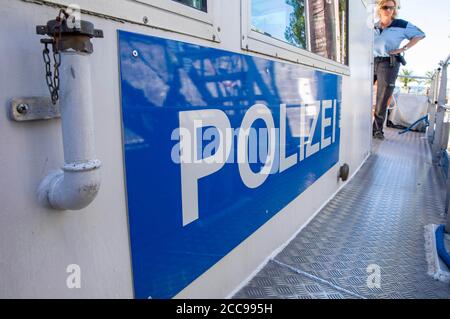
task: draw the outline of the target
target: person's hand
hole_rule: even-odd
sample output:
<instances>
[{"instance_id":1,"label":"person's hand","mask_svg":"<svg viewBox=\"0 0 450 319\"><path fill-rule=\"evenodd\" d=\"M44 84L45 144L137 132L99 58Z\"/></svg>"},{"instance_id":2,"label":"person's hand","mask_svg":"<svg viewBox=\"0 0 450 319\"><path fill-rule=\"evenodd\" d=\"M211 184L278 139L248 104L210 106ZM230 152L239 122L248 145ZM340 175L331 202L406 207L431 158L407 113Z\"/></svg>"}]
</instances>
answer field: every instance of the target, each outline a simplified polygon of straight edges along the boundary
<instances>
[{"instance_id":1,"label":"person's hand","mask_svg":"<svg viewBox=\"0 0 450 319\"><path fill-rule=\"evenodd\" d=\"M402 47L401 49L394 50L389 52L390 55L396 55L404 52L405 51Z\"/></svg>"}]
</instances>

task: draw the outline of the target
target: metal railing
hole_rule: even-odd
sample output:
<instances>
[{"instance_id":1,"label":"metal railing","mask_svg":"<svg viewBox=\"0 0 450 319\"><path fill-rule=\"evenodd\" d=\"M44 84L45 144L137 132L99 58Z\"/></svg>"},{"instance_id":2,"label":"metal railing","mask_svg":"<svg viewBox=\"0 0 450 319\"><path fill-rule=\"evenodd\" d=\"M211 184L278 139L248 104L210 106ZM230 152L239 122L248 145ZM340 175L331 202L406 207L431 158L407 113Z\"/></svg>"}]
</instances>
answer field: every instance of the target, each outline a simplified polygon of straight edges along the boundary
<instances>
[{"instance_id":1,"label":"metal railing","mask_svg":"<svg viewBox=\"0 0 450 319\"><path fill-rule=\"evenodd\" d=\"M449 140L450 132L450 107L447 100L448 65L450 61L450 54L446 60L440 63L440 67L436 70L433 76L428 97L429 104L428 109L429 119L430 125L427 130L427 136L431 146L433 163L436 164L441 165L447 178L447 188L445 206L445 210L447 214L446 232L450 232L450 216L449 212L450 202L450 162L449 164L450 154L449 152L450 148Z\"/></svg>"}]
</instances>

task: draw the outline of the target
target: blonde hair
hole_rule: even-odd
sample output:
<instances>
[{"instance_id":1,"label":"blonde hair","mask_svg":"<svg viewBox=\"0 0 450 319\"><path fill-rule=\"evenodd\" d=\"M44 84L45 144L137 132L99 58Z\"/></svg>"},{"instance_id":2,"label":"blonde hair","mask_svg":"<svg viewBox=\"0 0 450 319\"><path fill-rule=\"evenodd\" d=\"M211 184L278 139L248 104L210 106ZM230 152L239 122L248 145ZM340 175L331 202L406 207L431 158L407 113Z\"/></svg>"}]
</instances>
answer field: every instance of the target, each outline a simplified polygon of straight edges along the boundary
<instances>
[{"instance_id":1,"label":"blonde hair","mask_svg":"<svg viewBox=\"0 0 450 319\"><path fill-rule=\"evenodd\" d=\"M379 18L380 16L380 11L383 6L388 2L392 2L395 4L395 8L392 16L394 19L397 18L398 14L399 4L397 0L378 0L377 3L377 14Z\"/></svg>"}]
</instances>

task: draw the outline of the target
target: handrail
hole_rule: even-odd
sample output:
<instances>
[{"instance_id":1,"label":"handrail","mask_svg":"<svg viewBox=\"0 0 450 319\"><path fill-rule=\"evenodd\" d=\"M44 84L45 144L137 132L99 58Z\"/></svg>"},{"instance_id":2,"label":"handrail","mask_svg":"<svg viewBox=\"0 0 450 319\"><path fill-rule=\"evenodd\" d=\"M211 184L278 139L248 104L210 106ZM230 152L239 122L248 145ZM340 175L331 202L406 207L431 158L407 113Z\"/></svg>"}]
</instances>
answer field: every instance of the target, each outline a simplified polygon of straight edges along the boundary
<instances>
[{"instance_id":1,"label":"handrail","mask_svg":"<svg viewBox=\"0 0 450 319\"><path fill-rule=\"evenodd\" d=\"M399 74L398 77L401 78L417 79L420 80L431 80L431 78L430 77L422 76L406 75Z\"/></svg>"},{"instance_id":2,"label":"handrail","mask_svg":"<svg viewBox=\"0 0 450 319\"><path fill-rule=\"evenodd\" d=\"M450 163L447 161L442 161L444 156L448 157L450 148L450 124L448 120L448 113L450 110L450 106L447 101L447 91L448 69L448 65L450 61L450 55L448 55L445 61L441 61L433 76L428 98L429 106L429 111L430 125L428 128L427 135L432 148L433 163L438 164L442 164L443 168L447 177L447 187L445 205L445 211L447 214L447 220L445 228L446 232L450 234L450 215L449 211L450 205Z\"/></svg>"},{"instance_id":3,"label":"handrail","mask_svg":"<svg viewBox=\"0 0 450 319\"><path fill-rule=\"evenodd\" d=\"M450 54L444 62L442 60L437 71L432 84L433 90L431 100L431 104L429 107L429 111L434 113L434 121L429 129L434 130L427 136L431 137L433 162L436 164L440 163L444 150L448 149L449 136L450 130L449 124L447 123L445 114L447 110L446 106L447 82L447 75L448 63L450 60Z\"/></svg>"}]
</instances>

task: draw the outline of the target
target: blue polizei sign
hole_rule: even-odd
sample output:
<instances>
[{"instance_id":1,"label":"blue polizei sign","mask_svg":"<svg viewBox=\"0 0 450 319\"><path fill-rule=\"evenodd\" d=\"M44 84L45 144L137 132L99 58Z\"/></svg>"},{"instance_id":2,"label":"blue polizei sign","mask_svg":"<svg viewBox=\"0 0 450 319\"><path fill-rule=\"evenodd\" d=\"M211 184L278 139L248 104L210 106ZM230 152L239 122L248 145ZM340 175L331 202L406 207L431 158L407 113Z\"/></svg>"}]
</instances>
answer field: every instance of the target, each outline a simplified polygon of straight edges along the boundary
<instances>
[{"instance_id":1,"label":"blue polizei sign","mask_svg":"<svg viewBox=\"0 0 450 319\"><path fill-rule=\"evenodd\" d=\"M160 38L119 31L119 40L126 181L132 259L135 294L137 298L172 298L220 260L284 208L338 162L339 158L341 91L341 77L302 66Z\"/></svg>"}]
</instances>

